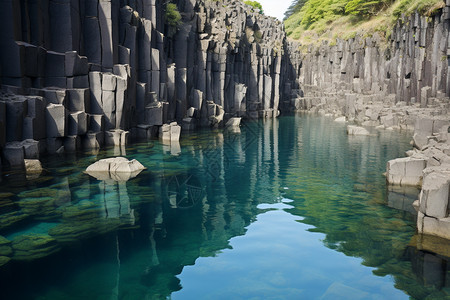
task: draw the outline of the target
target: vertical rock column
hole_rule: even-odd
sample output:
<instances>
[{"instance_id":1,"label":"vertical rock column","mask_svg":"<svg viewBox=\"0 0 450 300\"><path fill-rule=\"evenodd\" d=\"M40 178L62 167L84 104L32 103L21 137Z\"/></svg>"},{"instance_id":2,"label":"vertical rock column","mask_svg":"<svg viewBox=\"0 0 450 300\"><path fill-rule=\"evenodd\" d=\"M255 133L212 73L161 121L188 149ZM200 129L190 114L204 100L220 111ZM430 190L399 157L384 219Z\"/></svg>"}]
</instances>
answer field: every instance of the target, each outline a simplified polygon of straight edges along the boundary
<instances>
[{"instance_id":1,"label":"vertical rock column","mask_svg":"<svg viewBox=\"0 0 450 300\"><path fill-rule=\"evenodd\" d=\"M98 5L98 18L100 26L101 40L101 59L102 71L107 71L112 72L113 66L117 59L118 31L117 24L113 24L118 21L116 17L113 21L113 11L116 12L115 4L110 0L99 0Z\"/></svg>"}]
</instances>

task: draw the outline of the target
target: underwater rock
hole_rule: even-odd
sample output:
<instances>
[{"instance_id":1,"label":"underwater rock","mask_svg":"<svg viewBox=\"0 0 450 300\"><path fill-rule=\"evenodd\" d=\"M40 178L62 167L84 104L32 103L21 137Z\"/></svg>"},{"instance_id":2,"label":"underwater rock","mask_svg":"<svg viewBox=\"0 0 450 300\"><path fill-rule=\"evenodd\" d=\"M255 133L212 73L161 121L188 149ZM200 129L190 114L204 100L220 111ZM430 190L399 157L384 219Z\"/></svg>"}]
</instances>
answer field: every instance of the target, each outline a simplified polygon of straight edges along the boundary
<instances>
[{"instance_id":1,"label":"underwater rock","mask_svg":"<svg viewBox=\"0 0 450 300\"><path fill-rule=\"evenodd\" d=\"M101 214L101 208L93 203L89 201L83 201L79 203L80 204L65 207L62 211L62 216L64 220L77 221L92 220L98 218Z\"/></svg>"},{"instance_id":2,"label":"underwater rock","mask_svg":"<svg viewBox=\"0 0 450 300\"><path fill-rule=\"evenodd\" d=\"M0 215L0 230L3 230L13 226L29 217L29 215L22 213L24 212L19 211L15 211L13 212L12 212Z\"/></svg>"},{"instance_id":3,"label":"underwater rock","mask_svg":"<svg viewBox=\"0 0 450 300\"><path fill-rule=\"evenodd\" d=\"M52 237L48 235L40 234L28 234L24 235L20 235L13 239L12 243L12 247L14 251L13 260L32 260L44 257L55 253L60 250L60 246L56 240Z\"/></svg>"},{"instance_id":4,"label":"underwater rock","mask_svg":"<svg viewBox=\"0 0 450 300\"><path fill-rule=\"evenodd\" d=\"M406 211L414 215L417 213L413 205L414 201L418 198L419 191L418 187L410 186L388 185L387 194L388 206L396 209Z\"/></svg>"},{"instance_id":5,"label":"underwater rock","mask_svg":"<svg viewBox=\"0 0 450 300\"><path fill-rule=\"evenodd\" d=\"M117 157L113 158L103 159L92 164L86 169L86 173L93 177L97 178L99 180L107 180L122 181L126 181L137 176L141 171L145 169L143 165L134 159L130 161L123 157Z\"/></svg>"},{"instance_id":6,"label":"underwater rock","mask_svg":"<svg viewBox=\"0 0 450 300\"><path fill-rule=\"evenodd\" d=\"M0 196L0 215L3 213L12 212L10 211L15 211L16 209L15 203L11 199L7 198L1 198Z\"/></svg>"},{"instance_id":7,"label":"underwater rock","mask_svg":"<svg viewBox=\"0 0 450 300\"><path fill-rule=\"evenodd\" d=\"M39 197L37 198L29 198L18 201L18 204L21 208L24 213L35 217L35 219L42 220L50 220L59 218L61 216L61 212L57 210L55 203L55 198L51 197Z\"/></svg>"},{"instance_id":8,"label":"underwater rock","mask_svg":"<svg viewBox=\"0 0 450 300\"><path fill-rule=\"evenodd\" d=\"M419 235L415 234L412 238L409 245L418 249L418 250L432 252L446 257L450 257L450 240L442 238L436 236L419 234Z\"/></svg>"},{"instance_id":9,"label":"underwater rock","mask_svg":"<svg viewBox=\"0 0 450 300\"><path fill-rule=\"evenodd\" d=\"M61 216L61 211L56 208L65 203L71 199L70 191L61 189L51 188L45 188L41 188L28 191L24 191L18 194L19 199L18 204L22 209L25 214L32 215L36 217L40 220L50 220L62 217Z\"/></svg>"},{"instance_id":10,"label":"underwater rock","mask_svg":"<svg viewBox=\"0 0 450 300\"><path fill-rule=\"evenodd\" d=\"M4 266L5 265L10 261L11 261L11 258L10 258L6 256L0 256L0 267Z\"/></svg>"},{"instance_id":11,"label":"underwater rock","mask_svg":"<svg viewBox=\"0 0 450 300\"><path fill-rule=\"evenodd\" d=\"M104 234L116 230L121 224L120 219L100 219L97 217L94 219L82 221L68 222L64 222L54 227L49 230L49 234L59 242L62 243L68 243L77 241L91 237Z\"/></svg>"},{"instance_id":12,"label":"underwater rock","mask_svg":"<svg viewBox=\"0 0 450 300\"><path fill-rule=\"evenodd\" d=\"M11 256L13 252L11 245L12 242L9 240L2 236L0 236L0 256ZM0 264L1 266L1 262Z\"/></svg>"}]
</instances>

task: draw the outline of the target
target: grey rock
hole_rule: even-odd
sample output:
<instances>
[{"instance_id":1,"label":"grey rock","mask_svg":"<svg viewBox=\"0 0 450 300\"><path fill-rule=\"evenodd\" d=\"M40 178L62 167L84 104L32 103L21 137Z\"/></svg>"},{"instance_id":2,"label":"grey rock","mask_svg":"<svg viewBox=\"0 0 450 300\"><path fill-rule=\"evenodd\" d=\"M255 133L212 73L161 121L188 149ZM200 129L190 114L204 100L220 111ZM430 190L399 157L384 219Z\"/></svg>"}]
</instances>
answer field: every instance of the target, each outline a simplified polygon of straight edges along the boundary
<instances>
[{"instance_id":1,"label":"grey rock","mask_svg":"<svg viewBox=\"0 0 450 300\"><path fill-rule=\"evenodd\" d=\"M102 74L99 72L91 72L89 73L90 95L90 110L87 111L94 114L101 114L103 113L102 102Z\"/></svg>"},{"instance_id":2,"label":"grey rock","mask_svg":"<svg viewBox=\"0 0 450 300\"><path fill-rule=\"evenodd\" d=\"M69 136L71 136L84 135L87 131L87 116L85 112L83 111L79 111L77 112L73 112L69 114L68 115L68 127L67 132Z\"/></svg>"},{"instance_id":3,"label":"grey rock","mask_svg":"<svg viewBox=\"0 0 450 300\"><path fill-rule=\"evenodd\" d=\"M163 123L163 106L161 102L157 102L150 105L145 108L145 120L144 120L146 125L162 125Z\"/></svg>"},{"instance_id":4,"label":"grey rock","mask_svg":"<svg viewBox=\"0 0 450 300\"><path fill-rule=\"evenodd\" d=\"M23 146L21 143L17 142L11 142L6 144L3 150L3 157L5 162L9 165L13 167L23 167L24 165L24 155Z\"/></svg>"},{"instance_id":5,"label":"grey rock","mask_svg":"<svg viewBox=\"0 0 450 300\"><path fill-rule=\"evenodd\" d=\"M69 52L65 52L65 76L70 77L83 75L87 75L89 71L88 61L87 57L83 56L79 56L77 52L75 51L67 51Z\"/></svg>"},{"instance_id":6,"label":"grey rock","mask_svg":"<svg viewBox=\"0 0 450 300\"><path fill-rule=\"evenodd\" d=\"M88 89L69 89L67 90L68 98L68 102L67 109L72 112L79 111L90 111L90 90Z\"/></svg>"},{"instance_id":7,"label":"grey rock","mask_svg":"<svg viewBox=\"0 0 450 300\"><path fill-rule=\"evenodd\" d=\"M65 71L65 54L52 51L47 51L46 55L45 72L45 76L48 77L64 77L66 76Z\"/></svg>"}]
</instances>

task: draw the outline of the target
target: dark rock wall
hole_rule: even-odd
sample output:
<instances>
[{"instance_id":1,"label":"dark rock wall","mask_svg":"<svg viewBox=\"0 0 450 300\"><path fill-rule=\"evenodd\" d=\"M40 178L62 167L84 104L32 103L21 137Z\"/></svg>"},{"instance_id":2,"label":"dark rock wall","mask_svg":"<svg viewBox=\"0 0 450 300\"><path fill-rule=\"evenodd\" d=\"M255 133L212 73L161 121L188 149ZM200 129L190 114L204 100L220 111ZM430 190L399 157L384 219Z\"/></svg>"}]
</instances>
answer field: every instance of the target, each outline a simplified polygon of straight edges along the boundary
<instances>
[{"instance_id":1,"label":"dark rock wall","mask_svg":"<svg viewBox=\"0 0 450 300\"><path fill-rule=\"evenodd\" d=\"M231 116L254 117L277 117L280 98L290 97L291 90L296 88L296 78L286 51L286 39L282 24L274 19L261 15L239 1L175 0L182 17L182 23L177 27L169 26L165 19L165 2L160 0L0 0L0 13L0 147L5 148L7 143L29 139L37 141L40 151L57 152L111 145L125 144L129 136L141 138L154 137L161 125L176 120L186 131L201 126L219 126Z\"/></svg>"},{"instance_id":2,"label":"dark rock wall","mask_svg":"<svg viewBox=\"0 0 450 300\"><path fill-rule=\"evenodd\" d=\"M371 37L365 37L357 36L346 41L338 39L336 45L325 43L318 47L309 47L306 53L300 54L298 47L291 46L297 53L297 58L293 58L298 64L297 74L307 101L292 103L297 108L310 108L318 100L313 97L329 96L335 93L351 93L380 96L393 95L390 97L391 105L401 101L409 104L420 103L421 107L425 107L431 103L430 98L444 99L450 95L450 75L449 68L450 46L449 42L450 8L450 1L447 1L447 6L432 17L426 17L415 14L397 23L386 45L377 34Z\"/></svg>"}]
</instances>

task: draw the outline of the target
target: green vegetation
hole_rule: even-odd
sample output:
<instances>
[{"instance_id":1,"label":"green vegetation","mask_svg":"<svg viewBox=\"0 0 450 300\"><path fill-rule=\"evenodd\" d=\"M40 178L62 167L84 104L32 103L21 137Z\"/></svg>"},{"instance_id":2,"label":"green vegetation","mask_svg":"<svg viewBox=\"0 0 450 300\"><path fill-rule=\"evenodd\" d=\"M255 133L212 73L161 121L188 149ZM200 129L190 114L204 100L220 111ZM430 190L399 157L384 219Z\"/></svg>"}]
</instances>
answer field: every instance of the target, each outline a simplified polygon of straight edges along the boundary
<instances>
[{"instance_id":1,"label":"green vegetation","mask_svg":"<svg viewBox=\"0 0 450 300\"><path fill-rule=\"evenodd\" d=\"M262 6L259 2L255 1L244 1L244 3L251 6L257 11L259 11L260 14L263 14L264 12Z\"/></svg>"},{"instance_id":2,"label":"green vegetation","mask_svg":"<svg viewBox=\"0 0 450 300\"><path fill-rule=\"evenodd\" d=\"M172 27L176 27L180 24L181 20L181 16L180 12L179 12L176 4L174 3L168 3L166 7L165 17L168 25Z\"/></svg>"},{"instance_id":3,"label":"green vegetation","mask_svg":"<svg viewBox=\"0 0 450 300\"><path fill-rule=\"evenodd\" d=\"M288 37L299 40L304 44L308 44L320 42L327 39L330 43L335 43L336 38L346 39L355 37L358 34L365 36L369 36L377 32L382 36L388 37L393 26L399 18L403 15L407 16L417 11L422 14L429 16L434 14L437 10L445 6L444 0L294 0L288 9L285 14L285 27Z\"/></svg>"}]
</instances>

